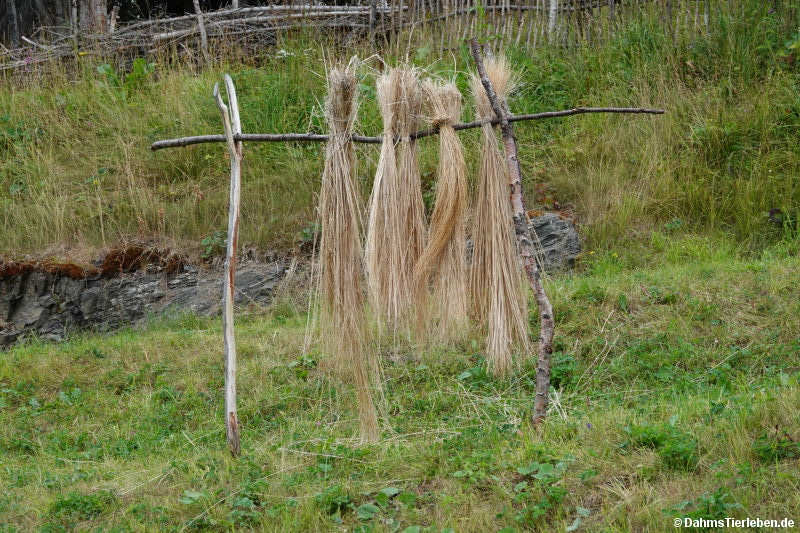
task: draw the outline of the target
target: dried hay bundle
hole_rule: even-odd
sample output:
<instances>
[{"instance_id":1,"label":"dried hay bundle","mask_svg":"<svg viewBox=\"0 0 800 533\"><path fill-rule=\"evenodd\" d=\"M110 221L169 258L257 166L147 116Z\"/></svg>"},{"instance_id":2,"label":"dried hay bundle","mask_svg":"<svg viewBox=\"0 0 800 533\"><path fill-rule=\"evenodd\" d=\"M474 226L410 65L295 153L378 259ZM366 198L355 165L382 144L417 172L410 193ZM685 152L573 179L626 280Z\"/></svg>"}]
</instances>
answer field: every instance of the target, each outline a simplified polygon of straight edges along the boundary
<instances>
[{"instance_id":1,"label":"dried hay bundle","mask_svg":"<svg viewBox=\"0 0 800 533\"><path fill-rule=\"evenodd\" d=\"M462 96L453 83L443 84L428 81L422 86L432 126L439 128L439 153L438 176L435 205L432 216L428 243L414 270L415 298L417 302L419 329L426 320L426 312L430 311L437 323L439 335L445 340L455 339L466 330L468 322L468 312L465 217L468 204L468 188L466 176L466 167L461 143L452 125L460 120L462 108ZM431 285L432 302L428 302L428 289Z\"/></svg>"},{"instance_id":2,"label":"dried hay bundle","mask_svg":"<svg viewBox=\"0 0 800 533\"><path fill-rule=\"evenodd\" d=\"M350 372L357 391L361 438L365 441L376 441L379 435L377 416L371 391L379 382L375 379L377 364L375 354L368 349L364 328L364 297L362 283L363 269L361 239L361 207L357 181L355 177L355 158L351 137L357 109L357 82L355 74L356 61L352 60L347 66L331 68L327 75L328 93L325 105L325 114L330 130L330 137L326 146L319 210L321 229L319 254L320 260L320 287L323 339L327 349L334 355L335 364L340 373Z\"/></svg>"},{"instance_id":3,"label":"dried hay bundle","mask_svg":"<svg viewBox=\"0 0 800 533\"><path fill-rule=\"evenodd\" d=\"M487 356L490 371L496 375L505 375L512 366L511 350L514 342L520 342L527 350L527 301L522 282L522 274L514 239L511 207L509 200L509 180L507 163L501 152L492 126L486 123L482 128L482 145L479 184L475 210L473 233L473 248L471 279L474 311L479 321L488 327ZM512 86L512 73L505 58L487 58L485 64L487 73L500 100L504 101ZM479 78L473 75L471 84L476 106L476 114L481 120L494 118L493 110Z\"/></svg>"},{"instance_id":4,"label":"dried hay bundle","mask_svg":"<svg viewBox=\"0 0 800 533\"><path fill-rule=\"evenodd\" d=\"M378 102L384 123L383 142L370 200L365 256L369 288L372 303L379 317L395 331L403 324L413 300L413 269L424 247L424 205L422 197L416 143L409 135L416 130L421 104L417 70L405 67L391 69L376 80Z\"/></svg>"}]
</instances>

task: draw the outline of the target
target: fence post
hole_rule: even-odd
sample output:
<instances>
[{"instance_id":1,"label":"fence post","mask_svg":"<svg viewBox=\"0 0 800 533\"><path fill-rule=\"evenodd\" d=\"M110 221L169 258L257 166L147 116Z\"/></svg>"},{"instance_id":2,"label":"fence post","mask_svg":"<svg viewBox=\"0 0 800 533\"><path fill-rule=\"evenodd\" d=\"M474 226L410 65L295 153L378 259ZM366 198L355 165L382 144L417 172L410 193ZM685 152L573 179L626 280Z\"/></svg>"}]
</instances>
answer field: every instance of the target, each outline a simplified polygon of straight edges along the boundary
<instances>
[{"instance_id":1,"label":"fence post","mask_svg":"<svg viewBox=\"0 0 800 533\"><path fill-rule=\"evenodd\" d=\"M556 29L556 23L558 12L558 0L549 0L549 7L548 30L548 37L552 40L554 33Z\"/></svg>"},{"instance_id":2,"label":"fence post","mask_svg":"<svg viewBox=\"0 0 800 533\"><path fill-rule=\"evenodd\" d=\"M240 202L242 147L242 142L234 140L234 136L241 135L241 125L237 97L232 79L226 74L224 79L228 98L228 106L225 105L219 92L219 84L214 86L214 96L222 117L228 147L230 152L231 170L228 227L226 255L223 283L223 336L225 352L225 417L227 441L232 455L238 456L240 452L239 427L236 405L236 349L234 331L233 309L235 285L236 255L238 243L238 233Z\"/></svg>"},{"instance_id":3,"label":"fence post","mask_svg":"<svg viewBox=\"0 0 800 533\"><path fill-rule=\"evenodd\" d=\"M208 40L203 15L199 4L199 0L193 0L194 8L197 18L198 28L200 33L201 41L201 50L205 63L209 63Z\"/></svg>"}]
</instances>

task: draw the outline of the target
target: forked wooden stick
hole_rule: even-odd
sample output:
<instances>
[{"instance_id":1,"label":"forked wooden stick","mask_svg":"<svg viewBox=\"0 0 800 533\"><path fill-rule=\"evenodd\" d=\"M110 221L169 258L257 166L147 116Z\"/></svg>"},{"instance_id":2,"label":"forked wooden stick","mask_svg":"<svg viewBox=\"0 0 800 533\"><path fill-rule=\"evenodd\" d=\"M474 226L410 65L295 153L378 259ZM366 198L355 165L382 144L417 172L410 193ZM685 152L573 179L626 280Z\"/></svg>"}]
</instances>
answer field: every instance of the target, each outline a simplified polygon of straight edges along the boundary
<instances>
[{"instance_id":1,"label":"forked wooden stick","mask_svg":"<svg viewBox=\"0 0 800 533\"><path fill-rule=\"evenodd\" d=\"M529 281L534 292L539 311L540 323L536 385L533 422L536 426L544 420L547 410L550 378L550 364L554 331L554 323L552 306L544 289L527 218L521 182L521 175L516 142L509 119L509 114L506 103L499 100L485 69L477 40L473 38L470 44L471 52L476 64L478 74L494 111L499 120L503 140L510 174L510 197L512 208L514 228L519 252Z\"/></svg>"},{"instance_id":2,"label":"forked wooden stick","mask_svg":"<svg viewBox=\"0 0 800 533\"><path fill-rule=\"evenodd\" d=\"M238 101L234 85L230 76L226 74L224 78L228 100L228 107L223 101L219 91L219 85L215 83L214 96L222 117L231 163L231 172L227 244L223 283L223 332L225 355L225 416L227 441L232 455L238 456L240 452L239 428L236 405L236 350L233 313L236 261L240 204L242 148L242 141L235 141L235 135L241 134L241 123L239 114Z\"/></svg>"}]
</instances>

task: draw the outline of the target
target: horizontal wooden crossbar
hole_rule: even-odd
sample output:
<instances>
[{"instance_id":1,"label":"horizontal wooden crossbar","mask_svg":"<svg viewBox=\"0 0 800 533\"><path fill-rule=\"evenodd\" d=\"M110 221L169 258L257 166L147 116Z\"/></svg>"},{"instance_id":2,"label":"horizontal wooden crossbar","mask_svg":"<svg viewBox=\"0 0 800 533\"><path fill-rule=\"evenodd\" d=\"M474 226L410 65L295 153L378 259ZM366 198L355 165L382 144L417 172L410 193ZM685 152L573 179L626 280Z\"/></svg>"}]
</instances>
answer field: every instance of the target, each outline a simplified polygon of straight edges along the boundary
<instances>
[{"instance_id":1,"label":"horizontal wooden crossbar","mask_svg":"<svg viewBox=\"0 0 800 533\"><path fill-rule=\"evenodd\" d=\"M590 113L662 114L664 109L605 107L592 108L586 107L579 107L560 111L550 111L532 114L513 115L509 117L509 122L536 120ZM273 134L250 134L242 133L234 137L236 141L251 142L325 142L329 139L327 134L295 133ZM157 141L150 146L153 151L169 148L183 147L197 144L226 142L226 137L222 135L201 135ZM499 119L454 124L453 128L458 131L480 127L485 124L499 125ZM372 136L352 135L352 142L371 144L381 144L384 136ZM418 139L438 134L440 130L437 127L418 131L410 135L410 139Z\"/></svg>"}]
</instances>

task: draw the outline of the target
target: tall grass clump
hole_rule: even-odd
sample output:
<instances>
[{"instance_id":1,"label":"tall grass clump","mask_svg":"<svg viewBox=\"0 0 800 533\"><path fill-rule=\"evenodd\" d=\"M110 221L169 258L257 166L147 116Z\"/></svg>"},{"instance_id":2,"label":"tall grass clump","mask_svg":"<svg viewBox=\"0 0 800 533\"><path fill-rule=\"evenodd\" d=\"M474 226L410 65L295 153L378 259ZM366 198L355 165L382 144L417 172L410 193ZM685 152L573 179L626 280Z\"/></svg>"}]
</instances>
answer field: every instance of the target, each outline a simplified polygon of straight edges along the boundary
<instances>
[{"instance_id":1,"label":"tall grass clump","mask_svg":"<svg viewBox=\"0 0 800 533\"><path fill-rule=\"evenodd\" d=\"M646 237L652 231L679 224L681 231L724 233L739 241L743 249L761 248L779 237L766 219L771 208L791 213L800 203L800 189L795 178L800 169L800 142L788 132L800 126L800 102L797 91L797 44L800 40L798 10L771 11L773 6L758 2L743 2L735 7L723 6L711 16L707 31L667 31L657 15L627 21L603 45L576 49L569 53L545 47L534 52L513 48L509 55L521 74L521 90L513 100L517 111L535 111L585 105L640 105L664 108L667 114L655 118L598 116L541 122L534 127L516 127L528 196L541 206L565 205L577 216L589 248L610 248Z\"/></svg>"},{"instance_id":2,"label":"tall grass clump","mask_svg":"<svg viewBox=\"0 0 800 533\"><path fill-rule=\"evenodd\" d=\"M325 105L325 117L329 126L330 136L325 149L325 160L320 193L319 213L321 226L320 249L320 289L322 313L321 323L323 342L335 359L335 365L339 372L350 374L357 391L361 438L365 441L376 441L379 433L376 410L371 393L377 361L366 343L364 327L364 302L362 281L363 271L361 239L361 201L355 174L356 164L351 138L357 111L357 80L355 74L356 61L352 60L345 67L332 67L327 75L328 93Z\"/></svg>"}]
</instances>

